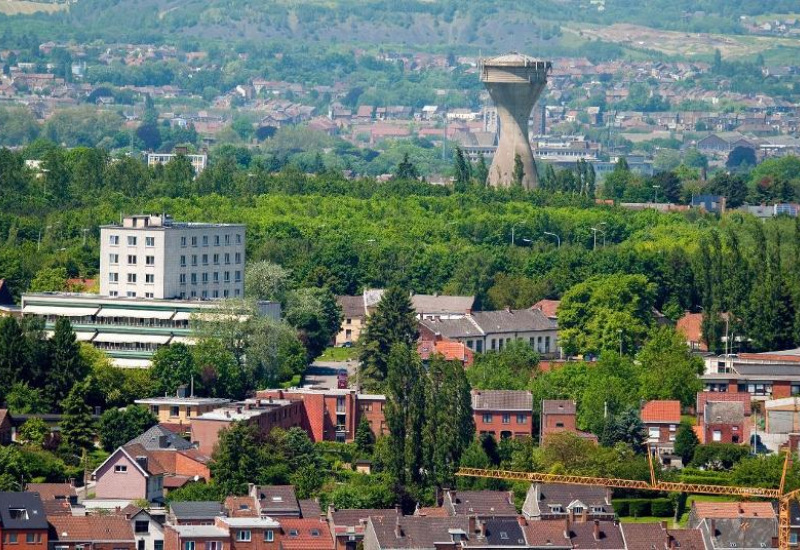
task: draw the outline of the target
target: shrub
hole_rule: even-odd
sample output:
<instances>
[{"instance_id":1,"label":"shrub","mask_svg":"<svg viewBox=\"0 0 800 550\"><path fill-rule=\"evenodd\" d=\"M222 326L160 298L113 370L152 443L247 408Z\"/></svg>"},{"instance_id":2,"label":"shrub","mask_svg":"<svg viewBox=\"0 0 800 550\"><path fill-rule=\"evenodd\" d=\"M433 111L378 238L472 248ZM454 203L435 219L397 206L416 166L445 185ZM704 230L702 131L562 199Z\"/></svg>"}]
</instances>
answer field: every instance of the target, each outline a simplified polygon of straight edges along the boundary
<instances>
[{"instance_id":1,"label":"shrub","mask_svg":"<svg viewBox=\"0 0 800 550\"><path fill-rule=\"evenodd\" d=\"M651 515L655 517L671 517L674 512L674 508L672 500L668 498L657 498L650 501Z\"/></svg>"}]
</instances>

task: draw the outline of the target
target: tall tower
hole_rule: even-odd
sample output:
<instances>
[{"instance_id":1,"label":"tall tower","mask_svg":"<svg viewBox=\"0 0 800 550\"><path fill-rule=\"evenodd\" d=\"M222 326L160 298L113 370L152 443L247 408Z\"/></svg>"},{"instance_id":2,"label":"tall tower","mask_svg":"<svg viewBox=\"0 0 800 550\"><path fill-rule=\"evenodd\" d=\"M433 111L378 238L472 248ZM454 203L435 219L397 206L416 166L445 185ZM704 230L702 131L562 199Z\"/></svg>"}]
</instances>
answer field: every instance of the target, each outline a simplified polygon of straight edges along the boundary
<instances>
[{"instance_id":1,"label":"tall tower","mask_svg":"<svg viewBox=\"0 0 800 550\"><path fill-rule=\"evenodd\" d=\"M528 136L528 121L531 111L547 82L547 76L552 67L551 62L536 59L517 53L480 60L480 76L495 104L500 121L500 132L499 143L489 173L489 184L496 187L514 184L515 160L519 155L523 169L522 186L528 189L535 188L539 184Z\"/></svg>"}]
</instances>

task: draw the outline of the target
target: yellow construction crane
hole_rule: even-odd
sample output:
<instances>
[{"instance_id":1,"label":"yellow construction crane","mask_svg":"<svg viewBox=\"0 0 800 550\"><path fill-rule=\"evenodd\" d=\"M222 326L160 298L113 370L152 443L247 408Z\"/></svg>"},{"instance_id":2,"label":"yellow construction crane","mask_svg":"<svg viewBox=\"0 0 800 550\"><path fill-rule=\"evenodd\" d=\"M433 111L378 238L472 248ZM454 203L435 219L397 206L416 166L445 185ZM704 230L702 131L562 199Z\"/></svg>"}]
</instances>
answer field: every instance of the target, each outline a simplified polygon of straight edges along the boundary
<instances>
[{"instance_id":1,"label":"yellow construction crane","mask_svg":"<svg viewBox=\"0 0 800 550\"><path fill-rule=\"evenodd\" d=\"M779 489L670 482L657 480L652 462L652 456L648 450L651 478L650 482L636 480L569 475L470 468L461 468L456 472L457 476L488 478L502 480L544 483L556 483L587 486L594 486L664 492L677 492L757 498L766 498L778 500L779 506L779 550L790 550L790 502L800 497L800 489L785 493L785 482L791 459L791 452L786 452Z\"/></svg>"}]
</instances>

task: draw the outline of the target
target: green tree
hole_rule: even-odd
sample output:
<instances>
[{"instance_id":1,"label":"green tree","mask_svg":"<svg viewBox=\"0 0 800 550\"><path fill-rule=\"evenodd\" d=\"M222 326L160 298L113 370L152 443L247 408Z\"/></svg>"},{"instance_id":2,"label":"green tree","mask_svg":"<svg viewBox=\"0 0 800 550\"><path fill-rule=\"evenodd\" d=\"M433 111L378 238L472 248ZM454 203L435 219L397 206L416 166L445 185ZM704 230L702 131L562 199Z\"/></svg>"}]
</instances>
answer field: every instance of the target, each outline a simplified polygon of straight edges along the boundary
<instances>
[{"instance_id":1,"label":"green tree","mask_svg":"<svg viewBox=\"0 0 800 550\"><path fill-rule=\"evenodd\" d=\"M57 268L45 268L36 273L36 277L31 281L30 292L58 292L67 290L67 279L68 277L66 268L59 267Z\"/></svg>"},{"instance_id":2,"label":"green tree","mask_svg":"<svg viewBox=\"0 0 800 550\"><path fill-rule=\"evenodd\" d=\"M683 464L687 466L692 462L696 448L700 442L692 426L682 421L676 433L674 447L675 453L680 456Z\"/></svg>"},{"instance_id":3,"label":"green tree","mask_svg":"<svg viewBox=\"0 0 800 550\"><path fill-rule=\"evenodd\" d=\"M537 373L540 358L538 353L531 347L529 343L521 339L517 339L506 344L503 349L497 352L477 355L473 365L466 373L472 388L489 390L512 389L520 390L527 389L530 383Z\"/></svg>"},{"instance_id":4,"label":"green tree","mask_svg":"<svg viewBox=\"0 0 800 550\"><path fill-rule=\"evenodd\" d=\"M291 271L285 269L277 264L266 261L248 262L245 271L245 293L248 297L259 300L283 301L285 293L288 289Z\"/></svg>"},{"instance_id":5,"label":"green tree","mask_svg":"<svg viewBox=\"0 0 800 550\"><path fill-rule=\"evenodd\" d=\"M257 427L239 422L234 422L230 427L221 431L218 442L212 454L211 472L215 483L222 495L246 495L248 484L257 480L261 466L259 447L261 442Z\"/></svg>"},{"instance_id":6,"label":"green tree","mask_svg":"<svg viewBox=\"0 0 800 550\"><path fill-rule=\"evenodd\" d=\"M668 399L677 399L686 407L693 405L696 399L696 394L704 388L699 376L703 371L703 360L692 354L685 342L685 337L670 327L661 326L652 331L649 338L637 355L637 359L643 367L640 376L641 398L645 400Z\"/></svg>"},{"instance_id":7,"label":"green tree","mask_svg":"<svg viewBox=\"0 0 800 550\"><path fill-rule=\"evenodd\" d=\"M28 363L26 341L19 323L12 317L5 317L0 320L0 379L4 380L0 388L0 402L10 386L21 379Z\"/></svg>"},{"instance_id":8,"label":"green tree","mask_svg":"<svg viewBox=\"0 0 800 550\"><path fill-rule=\"evenodd\" d=\"M50 429L42 418L34 417L27 420L19 429L18 434L18 438L22 443L37 446L42 446L50 433Z\"/></svg>"},{"instance_id":9,"label":"green tree","mask_svg":"<svg viewBox=\"0 0 800 550\"><path fill-rule=\"evenodd\" d=\"M201 383L209 397L215 397L241 399L245 397L247 383L244 372L237 361L236 357L220 340L212 339L203 339L191 347L193 361L199 372Z\"/></svg>"},{"instance_id":10,"label":"green tree","mask_svg":"<svg viewBox=\"0 0 800 550\"><path fill-rule=\"evenodd\" d=\"M470 181L471 175L471 167L469 163L466 159L462 150L459 146L456 146L454 156L454 171L455 173L454 188L456 192L463 192L466 188Z\"/></svg>"},{"instance_id":11,"label":"green tree","mask_svg":"<svg viewBox=\"0 0 800 550\"><path fill-rule=\"evenodd\" d=\"M307 348L309 361L317 358L332 341L340 329L343 319L342 310L332 292L326 288L304 288L291 292L288 296L285 317L286 321L298 330L300 339Z\"/></svg>"},{"instance_id":12,"label":"green tree","mask_svg":"<svg viewBox=\"0 0 800 550\"><path fill-rule=\"evenodd\" d=\"M371 429L369 420L363 415L356 430L354 441L357 448L360 452L367 455L371 454L375 443L375 436Z\"/></svg>"},{"instance_id":13,"label":"green tree","mask_svg":"<svg viewBox=\"0 0 800 550\"><path fill-rule=\"evenodd\" d=\"M22 491L26 482L32 478L28 464L18 447L14 446L0 446L0 491L9 491L13 492Z\"/></svg>"},{"instance_id":14,"label":"green tree","mask_svg":"<svg viewBox=\"0 0 800 550\"><path fill-rule=\"evenodd\" d=\"M600 442L605 446L612 447L619 443L624 443L631 446L635 453L642 453L645 449L645 440L646 436L644 426L636 409L630 408L621 413L612 416L606 421L600 436Z\"/></svg>"},{"instance_id":15,"label":"green tree","mask_svg":"<svg viewBox=\"0 0 800 550\"><path fill-rule=\"evenodd\" d=\"M61 403L62 412L61 431L64 443L74 455L81 449L90 449L94 446L95 426L91 408L87 401L89 394L89 381L75 383L68 395Z\"/></svg>"},{"instance_id":16,"label":"green tree","mask_svg":"<svg viewBox=\"0 0 800 550\"><path fill-rule=\"evenodd\" d=\"M715 443L709 443L696 446L691 465L695 467L714 470L730 470L737 463L749 455L749 447L735 444Z\"/></svg>"},{"instance_id":17,"label":"green tree","mask_svg":"<svg viewBox=\"0 0 800 550\"><path fill-rule=\"evenodd\" d=\"M415 312L408 292L399 287L391 287L385 290L373 314L368 318L365 329L362 333L360 338L363 344L360 354L360 363L359 378L362 385L369 389L379 389L388 376L388 358L392 347L396 344L411 346L416 342L418 333L418 325Z\"/></svg>"},{"instance_id":18,"label":"green tree","mask_svg":"<svg viewBox=\"0 0 800 550\"><path fill-rule=\"evenodd\" d=\"M47 377L46 394L54 403L59 403L68 395L75 384L85 378L88 373L88 367L80 353L80 347L76 340L75 334L68 319L60 316L56 321L54 329L54 334L50 341L51 357L51 368Z\"/></svg>"},{"instance_id":19,"label":"green tree","mask_svg":"<svg viewBox=\"0 0 800 550\"><path fill-rule=\"evenodd\" d=\"M194 378L196 388L200 383L200 377L190 349L187 345L180 343L160 347L152 357L152 367L154 390L159 395L175 394L179 386L191 384Z\"/></svg>"},{"instance_id":20,"label":"green tree","mask_svg":"<svg viewBox=\"0 0 800 550\"><path fill-rule=\"evenodd\" d=\"M419 178L419 173L416 166L409 159L409 154L405 153L401 162L397 166L394 176L395 179L406 180L415 180Z\"/></svg>"},{"instance_id":21,"label":"green tree","mask_svg":"<svg viewBox=\"0 0 800 550\"><path fill-rule=\"evenodd\" d=\"M754 148L742 146L738 146L731 150L726 161L726 167L729 169L741 169L744 167L753 167L757 164L757 160Z\"/></svg>"},{"instance_id":22,"label":"green tree","mask_svg":"<svg viewBox=\"0 0 800 550\"><path fill-rule=\"evenodd\" d=\"M158 419L144 407L136 406L131 406L122 410L115 408L106 410L100 417L97 429L101 445L105 451L111 452L138 436L157 423Z\"/></svg>"},{"instance_id":23,"label":"green tree","mask_svg":"<svg viewBox=\"0 0 800 550\"><path fill-rule=\"evenodd\" d=\"M6 395L6 402L8 407L13 413L20 414L40 414L48 412L49 409L47 401L44 397L41 389L32 387L26 382L16 382L11 387Z\"/></svg>"},{"instance_id":24,"label":"green tree","mask_svg":"<svg viewBox=\"0 0 800 550\"><path fill-rule=\"evenodd\" d=\"M488 168L486 164L485 157L481 154L478 160L477 165L474 170L474 177L480 187L485 187L487 183L488 179Z\"/></svg>"}]
</instances>

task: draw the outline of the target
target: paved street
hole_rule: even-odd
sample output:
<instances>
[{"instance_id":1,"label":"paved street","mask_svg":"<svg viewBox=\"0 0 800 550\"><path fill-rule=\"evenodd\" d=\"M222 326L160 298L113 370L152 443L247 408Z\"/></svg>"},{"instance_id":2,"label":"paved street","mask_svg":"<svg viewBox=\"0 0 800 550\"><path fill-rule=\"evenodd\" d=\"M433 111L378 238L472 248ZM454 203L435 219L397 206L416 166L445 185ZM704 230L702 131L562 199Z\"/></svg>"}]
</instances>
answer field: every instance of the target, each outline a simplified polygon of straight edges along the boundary
<instances>
[{"instance_id":1,"label":"paved street","mask_svg":"<svg viewBox=\"0 0 800 550\"><path fill-rule=\"evenodd\" d=\"M302 383L305 386L312 385L327 388L337 388L337 374L339 369L346 368L348 371L349 384L353 385L357 368L357 361L351 360L349 361L318 361L312 364L307 370Z\"/></svg>"}]
</instances>

